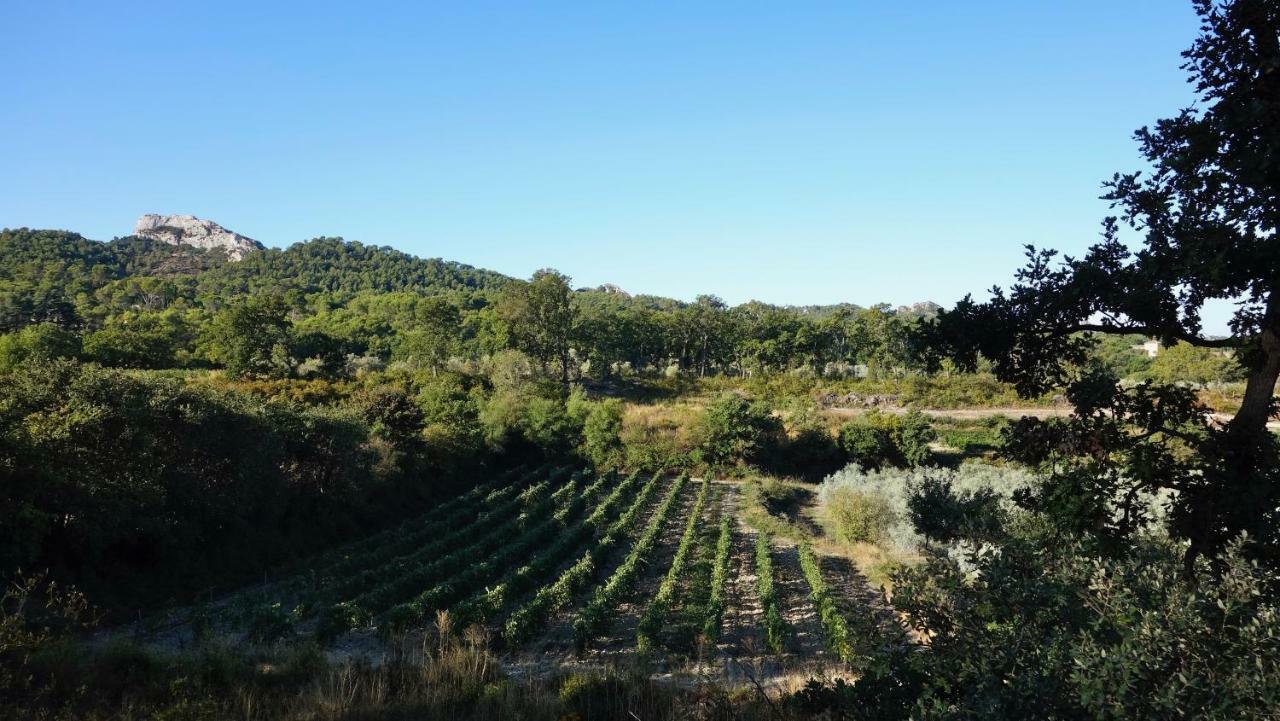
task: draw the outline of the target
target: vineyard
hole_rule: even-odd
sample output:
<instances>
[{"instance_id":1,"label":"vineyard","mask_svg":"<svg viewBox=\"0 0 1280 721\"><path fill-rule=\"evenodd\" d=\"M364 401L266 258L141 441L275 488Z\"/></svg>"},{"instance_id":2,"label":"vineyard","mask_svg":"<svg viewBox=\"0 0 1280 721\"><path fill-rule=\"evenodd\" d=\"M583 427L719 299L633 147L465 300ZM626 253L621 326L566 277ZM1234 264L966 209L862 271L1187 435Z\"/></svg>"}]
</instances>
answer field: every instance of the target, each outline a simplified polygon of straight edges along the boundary
<instances>
[{"instance_id":1,"label":"vineyard","mask_svg":"<svg viewBox=\"0 0 1280 721\"><path fill-rule=\"evenodd\" d=\"M868 610L837 590L866 583L824 568L813 548L755 530L741 519L742 496L738 484L662 474L592 474L550 466L514 471L475 488L411 521L314 559L281 578L194 611L171 627L171 634L215 634L261 644L292 637L310 637L335 652L372 653L398 639L426 637L444 630L474 633L506 658L512 668L538 672L569 664L640 658L651 664L731 673L747 659L765 671L854 661L857 629L867 629Z\"/></svg>"}]
</instances>

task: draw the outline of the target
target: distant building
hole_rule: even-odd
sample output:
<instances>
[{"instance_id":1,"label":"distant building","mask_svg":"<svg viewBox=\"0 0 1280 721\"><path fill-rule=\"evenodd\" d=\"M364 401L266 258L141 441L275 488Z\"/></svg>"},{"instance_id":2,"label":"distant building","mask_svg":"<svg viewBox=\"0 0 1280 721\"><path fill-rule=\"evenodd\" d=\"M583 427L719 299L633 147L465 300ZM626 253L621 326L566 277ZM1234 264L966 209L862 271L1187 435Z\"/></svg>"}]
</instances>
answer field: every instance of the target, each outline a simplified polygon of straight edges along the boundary
<instances>
[{"instance_id":1,"label":"distant building","mask_svg":"<svg viewBox=\"0 0 1280 721\"><path fill-rule=\"evenodd\" d=\"M1158 340L1150 339L1141 344L1132 346L1132 350L1144 353L1148 358L1154 358L1159 354L1160 346Z\"/></svg>"}]
</instances>

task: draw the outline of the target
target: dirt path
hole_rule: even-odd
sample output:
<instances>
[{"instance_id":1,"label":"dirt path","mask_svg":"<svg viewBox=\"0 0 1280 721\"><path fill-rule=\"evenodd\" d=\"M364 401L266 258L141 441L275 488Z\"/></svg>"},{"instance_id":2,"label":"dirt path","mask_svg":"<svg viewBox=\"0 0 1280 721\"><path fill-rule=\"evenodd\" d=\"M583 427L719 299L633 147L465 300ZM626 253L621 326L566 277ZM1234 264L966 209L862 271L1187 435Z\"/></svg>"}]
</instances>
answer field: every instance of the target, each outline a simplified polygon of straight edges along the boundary
<instances>
[{"instance_id":1,"label":"dirt path","mask_svg":"<svg viewBox=\"0 0 1280 721\"><path fill-rule=\"evenodd\" d=\"M1041 418L1062 417L1070 416L1074 409L1069 406L964 408L958 409L915 409L897 406L882 406L878 407L826 407L826 411L838 416L859 416L875 410L893 414L904 414L912 410L917 410L926 415L938 418L949 418L959 420L979 420L999 416L1015 419L1025 416L1033 416ZM1230 414L1214 412L1207 415L1213 422L1224 425L1234 417ZM1267 422L1267 429L1280 433L1280 419Z\"/></svg>"},{"instance_id":2,"label":"dirt path","mask_svg":"<svg viewBox=\"0 0 1280 721\"><path fill-rule=\"evenodd\" d=\"M917 409L895 406L881 406L864 408L834 407L825 408L828 412L842 416L859 416L874 410L895 414L904 414L912 410L918 410L927 416L950 418L961 420L977 420L997 416L1003 416L1016 419L1023 416L1052 417L1068 417L1074 410L1068 406L1036 407L1003 407L948 409Z\"/></svg>"}]
</instances>

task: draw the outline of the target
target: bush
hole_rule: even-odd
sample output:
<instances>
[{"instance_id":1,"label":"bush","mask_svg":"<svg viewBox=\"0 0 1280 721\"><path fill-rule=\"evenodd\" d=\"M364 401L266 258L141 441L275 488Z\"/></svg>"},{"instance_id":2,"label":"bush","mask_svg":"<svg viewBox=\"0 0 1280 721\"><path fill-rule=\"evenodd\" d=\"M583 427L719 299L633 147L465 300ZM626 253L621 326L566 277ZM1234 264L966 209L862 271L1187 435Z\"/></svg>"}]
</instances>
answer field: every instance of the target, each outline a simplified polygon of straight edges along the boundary
<instances>
[{"instance_id":1,"label":"bush","mask_svg":"<svg viewBox=\"0 0 1280 721\"><path fill-rule=\"evenodd\" d=\"M15 371L25 363L43 363L59 358L73 358L78 356L81 350L80 339L73 333L51 323L45 323L27 326L16 332L0 335L0 373Z\"/></svg>"},{"instance_id":2,"label":"bush","mask_svg":"<svg viewBox=\"0 0 1280 721\"><path fill-rule=\"evenodd\" d=\"M948 543L963 540L986 542L998 540L1003 534L1006 513L1001 504L1001 497L991 488L979 488L958 493L953 491L951 482L946 478L926 477L908 501L912 522L921 534L934 541Z\"/></svg>"},{"instance_id":3,"label":"bush","mask_svg":"<svg viewBox=\"0 0 1280 721\"><path fill-rule=\"evenodd\" d=\"M583 426L582 454L598 469L618 468L622 463L624 451L621 438L623 423L623 404L617 399L609 399L599 403L591 404Z\"/></svg>"},{"instance_id":4,"label":"bush","mask_svg":"<svg viewBox=\"0 0 1280 721\"><path fill-rule=\"evenodd\" d=\"M105 607L127 600L133 607L246 576L337 539L370 521L406 512L403 495L373 465L367 423L348 409L269 402L244 393L64 360L23 366L23 371L0 378L0 477L11 512L0 521L0 573L9 574L18 568L54 568Z\"/></svg>"},{"instance_id":5,"label":"bush","mask_svg":"<svg viewBox=\"0 0 1280 721\"><path fill-rule=\"evenodd\" d=\"M937 439L937 435L926 415L914 410L900 416L890 415L873 411L858 419L844 424L839 431L839 444L848 462L857 464L865 468L876 469L889 465L904 467L914 467L927 464L933 457L929 444Z\"/></svg>"},{"instance_id":6,"label":"bush","mask_svg":"<svg viewBox=\"0 0 1280 721\"><path fill-rule=\"evenodd\" d=\"M1246 559L1238 542L1216 560L1196 565L1194 583L1183 579L1182 548L1156 535L1142 538L1119 555L1103 554L1076 538L1029 534L1011 537L997 549L967 554L968 565L943 555L931 556L924 565L897 573L893 603L906 622L930 638L905 660L886 653L879 666L888 673L868 674L865 683L907 690L914 699L909 714L898 699L888 708L877 708L878 696L859 679L852 695L868 703L856 718L1117 719L1272 719L1280 685L1280 612L1273 590L1280 581L1276 572Z\"/></svg>"},{"instance_id":7,"label":"bush","mask_svg":"<svg viewBox=\"0 0 1280 721\"><path fill-rule=\"evenodd\" d=\"M841 426L838 438L838 444L847 461L869 469L878 469L887 463L892 457L895 451L891 437L884 429L863 422L851 421Z\"/></svg>"},{"instance_id":8,"label":"bush","mask_svg":"<svg viewBox=\"0 0 1280 721\"><path fill-rule=\"evenodd\" d=\"M929 444L937 439L937 435L927 418L921 412L913 410L901 417L897 422L894 434L894 441L899 458L905 465L913 467L924 465L931 459L932 453Z\"/></svg>"},{"instance_id":9,"label":"bush","mask_svg":"<svg viewBox=\"0 0 1280 721\"><path fill-rule=\"evenodd\" d=\"M558 696L561 704L566 710L581 718L609 718L616 714L621 714L627 711L631 685L624 679L614 674L588 673L574 673L565 678L560 687Z\"/></svg>"},{"instance_id":10,"label":"bush","mask_svg":"<svg viewBox=\"0 0 1280 721\"><path fill-rule=\"evenodd\" d=\"M828 519L832 518L833 508L846 504L870 519L889 518L888 527L882 527L875 523L852 526L855 530L862 527L881 528L879 543L907 553L915 553L924 539L910 521L912 514L912 497L930 482L943 480L954 493L967 494L988 489L995 496L1002 511L1011 510L1013 493L1037 482L1035 476L1026 471L1009 467L998 467L976 463L967 463L954 470L935 468L866 470L853 465L827 477L818 488L819 505L823 516ZM843 497L849 493L867 496L877 500L849 502ZM882 500L889 512L884 514L877 512L876 507Z\"/></svg>"},{"instance_id":11,"label":"bush","mask_svg":"<svg viewBox=\"0 0 1280 721\"><path fill-rule=\"evenodd\" d=\"M792 507L799 497L798 489L776 478L766 477L759 484L759 491L760 499L771 513L777 513L784 512Z\"/></svg>"},{"instance_id":12,"label":"bush","mask_svg":"<svg viewBox=\"0 0 1280 721\"><path fill-rule=\"evenodd\" d=\"M775 447L782 432L782 425L766 406L760 403L750 403L745 399L734 394L725 394L709 407L701 423L702 440L696 451L696 460L716 468L759 464L770 449Z\"/></svg>"},{"instance_id":13,"label":"bush","mask_svg":"<svg viewBox=\"0 0 1280 721\"><path fill-rule=\"evenodd\" d=\"M889 531L899 520L889 501L878 493L857 491L845 488L835 490L826 497L824 507L827 520L835 537L847 543L880 543Z\"/></svg>"}]
</instances>

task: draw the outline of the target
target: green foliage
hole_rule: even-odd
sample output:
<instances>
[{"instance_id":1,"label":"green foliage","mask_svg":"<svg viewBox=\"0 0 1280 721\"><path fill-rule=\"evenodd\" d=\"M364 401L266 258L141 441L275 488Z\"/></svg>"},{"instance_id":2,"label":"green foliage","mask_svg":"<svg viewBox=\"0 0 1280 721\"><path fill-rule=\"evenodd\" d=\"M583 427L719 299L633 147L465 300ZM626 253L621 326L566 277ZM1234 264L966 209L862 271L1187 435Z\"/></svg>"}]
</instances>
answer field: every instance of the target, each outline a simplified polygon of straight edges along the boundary
<instances>
[{"instance_id":1,"label":"green foliage","mask_svg":"<svg viewBox=\"0 0 1280 721\"><path fill-rule=\"evenodd\" d=\"M310 408L263 401L250 395L65 361L26 366L0 381L0 449L7 461L0 465L5 513L0 514L0 561L7 573L18 567L54 567L105 603L139 603L250 573L346 535L372 518L399 518L422 497L441 492L419 483L409 493L388 483L393 479L375 472L369 446L371 427L346 407Z\"/></svg>"},{"instance_id":2,"label":"green foliage","mask_svg":"<svg viewBox=\"0 0 1280 721\"><path fill-rule=\"evenodd\" d=\"M411 329L398 336L392 355L393 359L403 361L415 367L426 367L437 373L457 347L461 328L461 314L456 305L443 297L429 297L423 299L415 310L415 322Z\"/></svg>"},{"instance_id":3,"label":"green foliage","mask_svg":"<svg viewBox=\"0 0 1280 721\"><path fill-rule=\"evenodd\" d=\"M606 582L596 588L587 604L581 609L573 624L575 645L581 652L595 638L605 631L614 621L613 609L617 603L632 593L645 564L654 551L663 527L673 511L688 480L688 476L680 476L673 484L657 510L622 562Z\"/></svg>"},{"instance_id":4,"label":"green foliage","mask_svg":"<svg viewBox=\"0 0 1280 721\"><path fill-rule=\"evenodd\" d=\"M1001 431L1008 424L1008 419L1002 416L990 416L981 420L973 421L943 418L934 418L933 423L939 439L942 444L956 449L965 456L975 456L998 452L1001 446Z\"/></svg>"},{"instance_id":5,"label":"green foliage","mask_svg":"<svg viewBox=\"0 0 1280 721\"><path fill-rule=\"evenodd\" d=\"M285 608L279 603L265 603L254 607L250 610L245 621L247 628L247 637L251 642L261 644L272 644L291 637L296 633L295 627L296 619L292 611Z\"/></svg>"},{"instance_id":6,"label":"green foliage","mask_svg":"<svg viewBox=\"0 0 1280 721\"><path fill-rule=\"evenodd\" d=\"M946 556L931 556L923 566L902 570L895 579L894 606L910 625L929 636L930 643L904 659L887 657L866 682L883 684L885 675L910 688L915 700L910 716L923 719L977 716L994 719L1157 718L1234 719L1265 718L1280 695L1280 612L1270 591L1278 579L1243 556L1239 543L1219 558L1220 570L1212 574L1206 566L1197 569L1198 584L1185 584L1177 546L1155 538L1143 539L1121 558L1097 557L1086 545L1056 537L1026 536L1005 541L998 549L970 552L965 566ZM871 697L866 718L907 718L903 713L879 713Z\"/></svg>"},{"instance_id":7,"label":"green foliage","mask_svg":"<svg viewBox=\"0 0 1280 721\"><path fill-rule=\"evenodd\" d=\"M774 653L782 653L786 634L786 625L781 613L775 587L770 538L768 532L760 531L757 536L755 547L755 568L757 575L757 591L763 611L763 622L766 634L766 646Z\"/></svg>"},{"instance_id":8,"label":"green foliage","mask_svg":"<svg viewBox=\"0 0 1280 721\"><path fill-rule=\"evenodd\" d=\"M596 542L572 565L553 582L540 588L529 602L512 612L503 628L503 639L509 643L520 643L526 640L545 623L550 614L570 603L574 595L592 581L603 557L613 550L632 530L662 479L661 473L655 475L641 488L623 514L602 530L601 525L607 521L603 515L592 514L585 523L596 533ZM606 500L605 504L614 504L634 487L637 475L633 474L615 489Z\"/></svg>"},{"instance_id":9,"label":"green foliage","mask_svg":"<svg viewBox=\"0 0 1280 721\"><path fill-rule=\"evenodd\" d=\"M878 469L891 459L895 451L890 433L882 428L866 422L850 421L840 427L838 441L847 461L869 469Z\"/></svg>"},{"instance_id":10,"label":"green foliage","mask_svg":"<svg viewBox=\"0 0 1280 721\"><path fill-rule=\"evenodd\" d=\"M962 540L994 542L1002 538L1008 513L999 492L990 487L982 487L955 493L951 480L945 477L927 476L915 487L908 502L912 522L916 529L928 539L942 543L950 543Z\"/></svg>"},{"instance_id":11,"label":"green foliage","mask_svg":"<svg viewBox=\"0 0 1280 721\"><path fill-rule=\"evenodd\" d=\"M840 487L832 491L824 497L824 509L826 519L834 536L845 543L881 543L898 520L897 515L884 496L871 492L862 492Z\"/></svg>"},{"instance_id":12,"label":"green foliage","mask_svg":"<svg viewBox=\"0 0 1280 721\"><path fill-rule=\"evenodd\" d=\"M291 326L288 316L288 306L282 297L277 295L263 295L250 297L231 306L218 313L209 324L205 332L205 339L210 357L225 367L230 374L237 377L279 377L289 372L289 343Z\"/></svg>"},{"instance_id":13,"label":"green foliage","mask_svg":"<svg viewBox=\"0 0 1280 721\"><path fill-rule=\"evenodd\" d=\"M40 698L48 689L43 688L38 672L67 636L82 632L92 625L93 618L87 599L81 593L51 581L44 575L18 575L6 581L0 593L0 662L0 703L17 706Z\"/></svg>"},{"instance_id":14,"label":"green foliage","mask_svg":"<svg viewBox=\"0 0 1280 721\"><path fill-rule=\"evenodd\" d=\"M1091 361L1106 368L1119 378L1138 378L1152 366L1152 360L1141 346L1149 339L1145 336L1138 334L1117 335L1093 334L1094 345L1090 350Z\"/></svg>"},{"instance_id":15,"label":"green foliage","mask_svg":"<svg viewBox=\"0 0 1280 721\"><path fill-rule=\"evenodd\" d=\"M575 312L569 278L553 270L545 269L537 272L528 283L513 282L505 285L497 307L499 316L506 325L508 334L517 348L541 363L544 368L552 364L557 364L562 383L568 384L571 342L575 318Z\"/></svg>"},{"instance_id":16,"label":"green foliage","mask_svg":"<svg viewBox=\"0 0 1280 721\"><path fill-rule=\"evenodd\" d=\"M708 407L701 425L702 440L696 451L696 460L716 468L754 464L763 461L769 449L776 446L781 429L781 423L764 405L750 402L734 394L725 394Z\"/></svg>"},{"instance_id":17,"label":"green foliage","mask_svg":"<svg viewBox=\"0 0 1280 721\"><path fill-rule=\"evenodd\" d=\"M823 420L817 414L806 408L803 412L794 413L788 422L787 436L782 446L775 451L770 465L773 472L783 473L803 478L816 480L844 465L843 453Z\"/></svg>"},{"instance_id":18,"label":"green foliage","mask_svg":"<svg viewBox=\"0 0 1280 721\"><path fill-rule=\"evenodd\" d=\"M561 684L558 697L566 712L578 718L598 718L611 717L617 714L618 718L629 709L629 683L624 679L611 673L605 674L586 674L576 673L567 676Z\"/></svg>"},{"instance_id":19,"label":"green foliage","mask_svg":"<svg viewBox=\"0 0 1280 721\"><path fill-rule=\"evenodd\" d=\"M818 490L821 517L832 535L851 541L869 541L909 555L915 554L926 540L912 523L913 515L921 517L921 528L931 531L999 528L1002 520L1015 509L1014 501L1039 485L1041 479L1026 470L1010 466L1001 467L978 463L965 463L954 469L932 468L867 470L852 465L824 479ZM997 514L995 526L986 522L987 514ZM967 518L962 514L980 511L984 515Z\"/></svg>"},{"instance_id":20,"label":"green foliage","mask_svg":"<svg viewBox=\"0 0 1280 721\"><path fill-rule=\"evenodd\" d=\"M114 323L102 329L86 334L83 340L83 358L107 366L130 368L169 368L176 363L175 354L187 334L184 321L179 316L172 314L147 314Z\"/></svg>"},{"instance_id":21,"label":"green foliage","mask_svg":"<svg viewBox=\"0 0 1280 721\"><path fill-rule=\"evenodd\" d=\"M893 441L899 455L905 464L912 467L924 465L933 457L929 445L938 437L926 416L918 411L912 410L901 417L896 424Z\"/></svg>"},{"instance_id":22,"label":"green foliage","mask_svg":"<svg viewBox=\"0 0 1280 721\"><path fill-rule=\"evenodd\" d=\"M0 373L6 373L15 371L27 363L36 364L44 363L61 358L76 358L81 352L80 339L72 333L50 323L25 326L18 331L0 336Z\"/></svg>"},{"instance_id":23,"label":"green foliage","mask_svg":"<svg viewBox=\"0 0 1280 721\"><path fill-rule=\"evenodd\" d=\"M1142 376L1163 383L1174 383L1183 382L1201 386L1210 384L1240 381L1246 378L1245 371L1232 352L1199 347L1186 343L1178 343L1161 349Z\"/></svg>"},{"instance_id":24,"label":"green foliage","mask_svg":"<svg viewBox=\"0 0 1280 721\"><path fill-rule=\"evenodd\" d=\"M455 465L468 458L474 458L484 451L485 431L481 424L480 415L475 392L468 388L466 378L451 374L441 374L430 379L422 379L417 385L417 394L413 399L422 412L423 420L422 436L426 444L449 466Z\"/></svg>"},{"instance_id":25,"label":"green foliage","mask_svg":"<svg viewBox=\"0 0 1280 721\"><path fill-rule=\"evenodd\" d=\"M666 617L696 540L710 489L710 479L704 479L669 568L659 585L658 589L641 616L637 630L637 649L642 653L652 648L653 644L667 619Z\"/></svg>"},{"instance_id":26,"label":"green foliage","mask_svg":"<svg viewBox=\"0 0 1280 721\"><path fill-rule=\"evenodd\" d=\"M725 514L720 521L712 572L710 596L703 613L702 634L708 642L713 642L719 637L726 607L726 597L729 566L733 540L732 521L730 514Z\"/></svg>"},{"instance_id":27,"label":"green foliage","mask_svg":"<svg viewBox=\"0 0 1280 721\"><path fill-rule=\"evenodd\" d=\"M613 493L598 502L586 517L579 522L575 521L579 510L596 501L607 483L617 480L612 474L604 474L584 490L581 495L557 511L557 520L564 527L551 544L542 548L520 565L504 574L500 580L489 584L449 610L452 617L463 626L490 621L514 600L545 581L547 576L593 539L603 524L612 522L623 512L618 493Z\"/></svg>"},{"instance_id":28,"label":"green foliage","mask_svg":"<svg viewBox=\"0 0 1280 721\"><path fill-rule=\"evenodd\" d=\"M839 434L839 442L847 461L871 469L877 469L887 465L914 467L925 465L933 459L930 444L938 437L929 420L923 413L913 410L900 416L872 412L842 425Z\"/></svg>"},{"instance_id":29,"label":"green foliage","mask_svg":"<svg viewBox=\"0 0 1280 721\"><path fill-rule=\"evenodd\" d=\"M582 453L597 469L617 468L624 462L624 449L621 438L623 423L623 407L621 402L615 399L609 399L599 403L592 404L584 422Z\"/></svg>"},{"instance_id":30,"label":"green foliage","mask_svg":"<svg viewBox=\"0 0 1280 721\"><path fill-rule=\"evenodd\" d=\"M804 576L810 588L810 596L816 608L826 636L827 644L841 661L850 662L854 654L852 633L834 594L828 587L822 576L820 562L810 544L802 543L798 549L799 562Z\"/></svg>"},{"instance_id":31,"label":"green foliage","mask_svg":"<svg viewBox=\"0 0 1280 721\"><path fill-rule=\"evenodd\" d=\"M1168 532L1187 541L1187 574L1199 555L1217 553L1242 532L1258 540L1256 550L1274 564L1280 556L1280 485L1277 481L1280 447L1265 426L1276 410L1275 390L1280 374L1280 301L1272 259L1280 257L1280 238L1269 219L1280 216L1273 169L1280 147L1280 94L1258 80L1260 68L1271 67L1280 57L1275 38L1280 18L1268 2L1196 0L1201 32L1182 58L1197 99L1178 114L1136 132L1148 173L1117 173L1106 184L1105 196L1120 213L1102 220L1102 239L1082 254L1059 260L1056 251L1027 247L1027 261L1009 292L996 288L985 304L966 298L920 331L921 346L931 348L931 365L944 356L966 371L987 359L1000 379L1014 384L1022 395L1037 395L1063 385L1077 413L1062 423L1024 423L1011 438L1010 455L1050 464L1054 453L1064 451L1072 464L1026 503L1070 530L1096 529L1096 542L1120 549L1143 524L1144 493L1171 492ZM1230 350L1247 381L1240 407L1225 429L1213 427L1190 391L1168 383L1121 386L1112 370L1089 363L1093 340L1084 331L1117 335L1144 334L1174 350L1167 367L1209 378L1197 367L1213 355L1177 347L1178 342L1208 350ZM1201 315L1208 302L1234 302L1229 339L1206 336ZM1140 249L1123 235L1122 223L1143 236Z\"/></svg>"}]
</instances>

